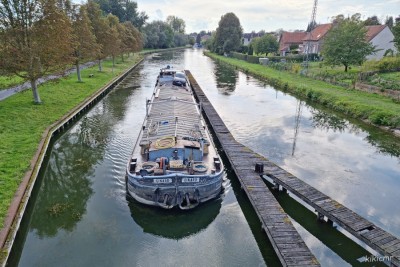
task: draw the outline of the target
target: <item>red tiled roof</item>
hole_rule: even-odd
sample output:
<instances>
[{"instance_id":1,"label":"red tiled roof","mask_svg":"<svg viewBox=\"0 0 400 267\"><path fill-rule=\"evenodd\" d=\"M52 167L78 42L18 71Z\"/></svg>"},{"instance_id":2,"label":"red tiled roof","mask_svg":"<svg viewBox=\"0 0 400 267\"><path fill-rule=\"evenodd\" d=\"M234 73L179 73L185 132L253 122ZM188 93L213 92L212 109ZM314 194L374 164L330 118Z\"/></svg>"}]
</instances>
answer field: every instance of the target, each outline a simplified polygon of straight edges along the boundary
<instances>
[{"instance_id":1,"label":"red tiled roof","mask_svg":"<svg viewBox=\"0 0 400 267\"><path fill-rule=\"evenodd\" d=\"M279 44L279 49L282 50L287 47L293 44L297 44L299 45L303 43L303 39L305 38L306 34L306 32L282 32Z\"/></svg>"},{"instance_id":2,"label":"red tiled roof","mask_svg":"<svg viewBox=\"0 0 400 267\"><path fill-rule=\"evenodd\" d=\"M375 25L371 26L366 26L367 30L366 36L366 40L369 42L377 35L386 27L388 27L385 25Z\"/></svg>"},{"instance_id":3,"label":"red tiled roof","mask_svg":"<svg viewBox=\"0 0 400 267\"><path fill-rule=\"evenodd\" d=\"M327 23L329 24L321 24L316 26L311 32L311 34L309 33L307 33L306 38L305 36L304 41L318 41L325 36L327 32L331 29L332 25L332 23Z\"/></svg>"}]
</instances>

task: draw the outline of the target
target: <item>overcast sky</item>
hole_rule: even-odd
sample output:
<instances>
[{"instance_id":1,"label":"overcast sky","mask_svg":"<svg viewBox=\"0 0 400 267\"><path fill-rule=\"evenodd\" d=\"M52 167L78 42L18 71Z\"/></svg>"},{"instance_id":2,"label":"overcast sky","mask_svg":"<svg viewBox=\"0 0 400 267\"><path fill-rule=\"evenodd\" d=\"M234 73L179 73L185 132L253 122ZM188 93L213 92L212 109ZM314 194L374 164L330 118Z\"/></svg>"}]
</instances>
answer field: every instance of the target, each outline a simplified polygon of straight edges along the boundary
<instances>
[{"instance_id":1,"label":"overcast sky","mask_svg":"<svg viewBox=\"0 0 400 267\"><path fill-rule=\"evenodd\" d=\"M281 28L287 30L306 29L307 24L311 20L311 16L314 0L216 0L137 0L139 11L144 11L149 17L148 22L155 20L165 20L168 15L173 15L183 19L186 24L186 33L198 32L202 30L211 31L217 28L222 15L231 12L235 13L239 20L245 32L258 31L262 30L273 31ZM384 22L386 16L400 17L400 0L319 0L318 3L316 19L317 23L325 23L330 22L331 17L339 14L350 15L356 13L360 13L364 19L370 16L376 15Z\"/></svg>"}]
</instances>

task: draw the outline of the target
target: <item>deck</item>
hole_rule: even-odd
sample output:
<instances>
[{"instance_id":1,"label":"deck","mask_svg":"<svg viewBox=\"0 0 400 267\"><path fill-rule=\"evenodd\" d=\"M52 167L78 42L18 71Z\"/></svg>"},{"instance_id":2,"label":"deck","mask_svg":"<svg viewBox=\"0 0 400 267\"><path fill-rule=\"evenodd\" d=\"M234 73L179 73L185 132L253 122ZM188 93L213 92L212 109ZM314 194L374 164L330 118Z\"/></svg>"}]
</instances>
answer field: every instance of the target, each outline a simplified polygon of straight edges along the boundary
<instances>
[{"instance_id":1,"label":"deck","mask_svg":"<svg viewBox=\"0 0 400 267\"><path fill-rule=\"evenodd\" d=\"M320 266L319 262L311 252L293 225L290 219L266 185L262 178L260 173L255 172L255 164L265 159L240 143L235 140L191 74L187 72L190 81L195 94L202 105L203 110L214 131L240 182L258 216L263 228L267 235L280 261L283 266Z\"/></svg>"},{"instance_id":2,"label":"deck","mask_svg":"<svg viewBox=\"0 0 400 267\"><path fill-rule=\"evenodd\" d=\"M320 220L327 218L328 222L335 223L363 242L390 261L391 266L400 266L400 239L387 232L359 215L278 166L267 159L246 147L235 140L189 71L188 76L198 100L202 102L203 110L211 125L244 189L257 213L278 256L283 266L315 266L319 265L297 233L277 201L261 179L260 175L270 177L276 185L291 192L310 206L315 209ZM264 168L262 173L255 173L255 163L262 163Z\"/></svg>"}]
</instances>

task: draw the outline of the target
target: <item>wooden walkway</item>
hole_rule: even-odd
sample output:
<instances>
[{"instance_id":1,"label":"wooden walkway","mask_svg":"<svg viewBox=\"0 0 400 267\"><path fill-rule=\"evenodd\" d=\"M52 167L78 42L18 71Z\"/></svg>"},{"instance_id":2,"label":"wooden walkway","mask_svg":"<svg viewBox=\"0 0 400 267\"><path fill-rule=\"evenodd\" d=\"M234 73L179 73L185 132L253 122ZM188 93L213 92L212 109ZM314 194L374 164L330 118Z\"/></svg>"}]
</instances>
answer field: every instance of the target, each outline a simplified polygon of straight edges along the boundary
<instances>
[{"instance_id":1,"label":"wooden walkway","mask_svg":"<svg viewBox=\"0 0 400 267\"><path fill-rule=\"evenodd\" d=\"M271 178L276 185L291 192L313 208L318 214L318 219L323 220L327 218L328 222L334 222L383 256L385 260L393 266L400 267L400 239L387 232L301 180L235 140L191 74L187 72L198 100L202 102L203 110L218 138L231 164L260 219L267 234L282 264L288 266L302 265L313 266L319 265L297 233L284 211L259 176L265 175ZM255 173L255 163L262 163L264 167L264 173Z\"/></svg>"},{"instance_id":2,"label":"wooden walkway","mask_svg":"<svg viewBox=\"0 0 400 267\"><path fill-rule=\"evenodd\" d=\"M236 141L219 116L191 74L187 72L196 96L199 101L201 101L203 110L211 125L242 186L254 208L269 239L280 261L283 266L320 266L318 261L311 252L294 227L290 219L268 188L261 177L262 173L255 172L255 165L259 162L265 161L265 159L248 148Z\"/></svg>"},{"instance_id":3,"label":"wooden walkway","mask_svg":"<svg viewBox=\"0 0 400 267\"><path fill-rule=\"evenodd\" d=\"M326 195L271 162L264 161L264 174L271 178L276 184L291 192L313 208L318 214L319 219L323 221L325 216L329 222L334 222L354 236L385 257L391 264L391 266L400 266L400 239L382 229Z\"/></svg>"}]
</instances>

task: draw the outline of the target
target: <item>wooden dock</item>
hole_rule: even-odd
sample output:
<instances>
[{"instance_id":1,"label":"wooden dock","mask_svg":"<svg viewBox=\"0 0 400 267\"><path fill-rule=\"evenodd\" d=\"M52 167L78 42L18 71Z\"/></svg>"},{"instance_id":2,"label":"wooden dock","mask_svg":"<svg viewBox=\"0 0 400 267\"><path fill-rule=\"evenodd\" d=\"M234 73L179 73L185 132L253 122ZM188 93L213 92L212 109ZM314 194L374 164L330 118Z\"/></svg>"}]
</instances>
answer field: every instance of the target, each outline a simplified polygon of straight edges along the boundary
<instances>
[{"instance_id":1,"label":"wooden dock","mask_svg":"<svg viewBox=\"0 0 400 267\"><path fill-rule=\"evenodd\" d=\"M201 103L204 112L216 135L240 182L243 189L246 193L255 210L268 237L280 261L283 266L320 266L319 262L311 252L294 227L290 219L266 185L261 176L264 173L255 172L255 164L267 160L240 143L236 141L219 116L189 71L186 72L190 80L196 96Z\"/></svg>"},{"instance_id":2,"label":"wooden dock","mask_svg":"<svg viewBox=\"0 0 400 267\"><path fill-rule=\"evenodd\" d=\"M203 110L211 125L242 186L251 202L283 266L319 266L319 264L300 237L281 207L260 177L264 175L270 177L278 188L289 191L313 208L317 213L318 219L337 224L358 239L383 256L384 260L392 266L400 267L400 239L387 232L354 212L278 166L267 159L246 147L235 140L191 74L187 72L196 96L202 104ZM259 173L255 172L255 163L263 164L263 172Z\"/></svg>"},{"instance_id":3,"label":"wooden dock","mask_svg":"<svg viewBox=\"0 0 400 267\"><path fill-rule=\"evenodd\" d=\"M400 239L396 237L367 220L348 208L329 197L273 163L266 161L264 164L264 174L272 179L276 184L289 191L313 208L317 213L318 217L321 221L327 219L328 222L335 223L376 251L380 254L384 256L384 259L391 263L391 266L400 266Z\"/></svg>"}]
</instances>

